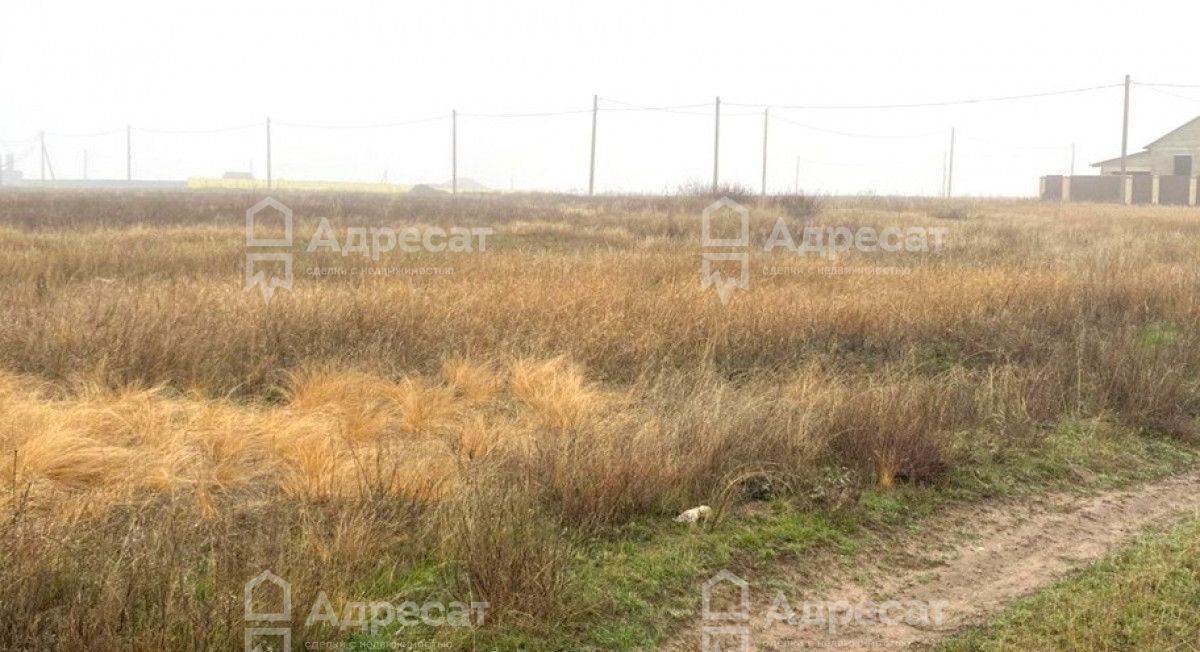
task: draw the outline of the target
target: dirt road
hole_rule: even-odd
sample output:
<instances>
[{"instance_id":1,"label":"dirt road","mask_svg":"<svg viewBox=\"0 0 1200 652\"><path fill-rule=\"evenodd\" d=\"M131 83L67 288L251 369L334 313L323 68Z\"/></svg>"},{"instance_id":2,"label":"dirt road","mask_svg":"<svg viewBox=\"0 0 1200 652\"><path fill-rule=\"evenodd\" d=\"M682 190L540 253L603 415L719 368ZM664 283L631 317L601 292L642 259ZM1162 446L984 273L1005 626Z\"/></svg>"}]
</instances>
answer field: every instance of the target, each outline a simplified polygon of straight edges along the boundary
<instances>
[{"instance_id":1,"label":"dirt road","mask_svg":"<svg viewBox=\"0 0 1200 652\"><path fill-rule=\"evenodd\" d=\"M988 505L957 505L923 521L918 531L901 534L888 541L886 553L865 555L851 567L834 567L823 576L801 575L781 564L771 577L748 577L749 618L741 608L721 610L738 612L726 619L695 620L662 649L735 652L743 649L762 650L861 650L902 649L915 644L929 644L997 613L1013 600L1036 591L1122 545L1147 526L1200 511L1200 471L1133 488L1087 496L1058 494ZM813 586L819 582L821 590L781 593L779 587ZM705 627L709 628L707 650L704 643Z\"/></svg>"}]
</instances>

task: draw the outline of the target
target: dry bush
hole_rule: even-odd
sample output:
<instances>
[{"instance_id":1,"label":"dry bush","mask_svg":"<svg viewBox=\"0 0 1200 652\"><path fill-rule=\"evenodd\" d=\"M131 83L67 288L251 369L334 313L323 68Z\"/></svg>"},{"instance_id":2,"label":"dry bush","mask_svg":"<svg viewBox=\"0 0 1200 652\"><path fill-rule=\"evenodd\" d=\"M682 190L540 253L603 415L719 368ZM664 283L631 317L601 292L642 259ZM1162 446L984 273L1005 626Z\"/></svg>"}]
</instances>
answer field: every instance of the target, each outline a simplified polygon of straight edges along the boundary
<instances>
[{"instance_id":1,"label":"dry bush","mask_svg":"<svg viewBox=\"0 0 1200 652\"><path fill-rule=\"evenodd\" d=\"M355 501L326 504L303 504L274 500L250 500L241 496L221 503L215 517L199 515L192 502L173 500L169 494L140 502L126 503L98 518L64 510L48 520L24 514L0 522L0 581L4 582L0 640L13 649L115 648L145 650L180 649L240 649L243 623L240 586L266 568L293 583L295 604L312 604L318 589L335 593L359 585L364 579L419 560L418 551L427 549L433 539L421 536L422 520L409 504ZM300 628L296 635L318 635Z\"/></svg>"},{"instance_id":2,"label":"dry bush","mask_svg":"<svg viewBox=\"0 0 1200 652\"><path fill-rule=\"evenodd\" d=\"M789 193L770 196L768 201L770 206L786 216L795 220L806 220L819 214L822 208L822 202L818 197L799 193Z\"/></svg>"},{"instance_id":3,"label":"dry bush","mask_svg":"<svg viewBox=\"0 0 1200 652\"><path fill-rule=\"evenodd\" d=\"M567 362L563 357L545 361L519 360L512 365L510 385L514 398L530 410L544 427L557 431L568 431L579 427L596 408L601 399L594 389L586 386L581 370Z\"/></svg>"},{"instance_id":4,"label":"dry bush","mask_svg":"<svg viewBox=\"0 0 1200 652\"><path fill-rule=\"evenodd\" d=\"M829 445L836 460L853 468L867 471L880 488L889 489L898 481L929 482L936 480L953 465L952 434L977 422L972 386L965 378L949 375L941 377L872 381L850 386L828 415Z\"/></svg>"},{"instance_id":5,"label":"dry bush","mask_svg":"<svg viewBox=\"0 0 1200 652\"><path fill-rule=\"evenodd\" d=\"M1200 373L1200 350L1194 332L1170 331L1161 339L1147 336L1145 329L1134 332L1120 333L1117 341L1091 334L1084 354L1090 364L1086 377L1095 385L1091 393L1095 398L1096 404L1093 410L1113 410L1132 426L1162 431L1167 433L1194 437L1197 433L1194 419L1200 411L1196 396L1197 377Z\"/></svg>"},{"instance_id":6,"label":"dry bush","mask_svg":"<svg viewBox=\"0 0 1200 652\"><path fill-rule=\"evenodd\" d=\"M442 376L454 391L468 401L477 403L486 402L492 399L501 386L502 379L492 364L476 362L456 357L443 360L442 367Z\"/></svg>"},{"instance_id":7,"label":"dry bush","mask_svg":"<svg viewBox=\"0 0 1200 652\"><path fill-rule=\"evenodd\" d=\"M459 560L472 592L490 604L489 609L503 621L514 619L541 619L551 615L561 603L566 586L565 573L572 551L564 530L556 519L545 511L545 505L535 485L507 475L503 469L481 468L469 476L457 492L443 504L441 516L442 546L449 557Z\"/></svg>"},{"instance_id":8,"label":"dry bush","mask_svg":"<svg viewBox=\"0 0 1200 652\"><path fill-rule=\"evenodd\" d=\"M757 195L752 189L738 182L721 181L714 188L713 184L698 180L692 180L678 186L675 193L677 197L686 198L696 198L711 199L725 197L741 203L748 203L753 201Z\"/></svg>"}]
</instances>

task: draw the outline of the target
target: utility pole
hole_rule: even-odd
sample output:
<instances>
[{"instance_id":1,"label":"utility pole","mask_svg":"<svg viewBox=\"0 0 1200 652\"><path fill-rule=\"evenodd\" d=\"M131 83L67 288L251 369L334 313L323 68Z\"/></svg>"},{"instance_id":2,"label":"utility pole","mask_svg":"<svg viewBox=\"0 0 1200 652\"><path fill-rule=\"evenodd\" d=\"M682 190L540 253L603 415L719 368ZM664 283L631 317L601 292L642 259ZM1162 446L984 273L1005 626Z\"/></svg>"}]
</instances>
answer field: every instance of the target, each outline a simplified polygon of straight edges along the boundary
<instances>
[{"instance_id":1,"label":"utility pole","mask_svg":"<svg viewBox=\"0 0 1200 652\"><path fill-rule=\"evenodd\" d=\"M591 143L589 173L588 194L590 196L594 194L595 160L596 150L597 125L598 105L598 95L593 95L593 102L592 126L591 137Z\"/></svg>"},{"instance_id":2,"label":"utility pole","mask_svg":"<svg viewBox=\"0 0 1200 652\"><path fill-rule=\"evenodd\" d=\"M82 157L82 176L83 180L88 180L88 150L84 149Z\"/></svg>"},{"instance_id":3,"label":"utility pole","mask_svg":"<svg viewBox=\"0 0 1200 652\"><path fill-rule=\"evenodd\" d=\"M41 147L41 177L42 181L46 181L46 172L49 171L51 181L57 179L53 169L52 162L49 155L48 150L45 144L45 132L39 132L39 136Z\"/></svg>"},{"instance_id":4,"label":"utility pole","mask_svg":"<svg viewBox=\"0 0 1200 652\"><path fill-rule=\"evenodd\" d=\"M948 158L948 154L945 149L943 152L943 164L941 186L941 195L943 198L948 197L947 186Z\"/></svg>"},{"instance_id":5,"label":"utility pole","mask_svg":"<svg viewBox=\"0 0 1200 652\"><path fill-rule=\"evenodd\" d=\"M715 196L717 194L719 186L719 155L720 133L720 97L717 95L715 103L715 123L714 146L713 176L712 191Z\"/></svg>"},{"instance_id":6,"label":"utility pole","mask_svg":"<svg viewBox=\"0 0 1200 652\"><path fill-rule=\"evenodd\" d=\"M271 120L268 116L265 122L266 148L266 175L267 189L270 190L272 186L272 157Z\"/></svg>"},{"instance_id":7,"label":"utility pole","mask_svg":"<svg viewBox=\"0 0 1200 652\"><path fill-rule=\"evenodd\" d=\"M763 149L762 172L762 181L761 196L766 197L767 176L768 142L769 108L764 108L763 135Z\"/></svg>"},{"instance_id":8,"label":"utility pole","mask_svg":"<svg viewBox=\"0 0 1200 652\"><path fill-rule=\"evenodd\" d=\"M955 128L952 127L951 131L950 140L949 156L947 172L947 199L953 196L954 159L955 157Z\"/></svg>"},{"instance_id":9,"label":"utility pole","mask_svg":"<svg viewBox=\"0 0 1200 652\"><path fill-rule=\"evenodd\" d=\"M131 137L131 125L127 125L126 133L127 147L127 154L126 158L127 162L127 182L132 182L132 160Z\"/></svg>"},{"instance_id":10,"label":"utility pole","mask_svg":"<svg viewBox=\"0 0 1200 652\"><path fill-rule=\"evenodd\" d=\"M794 189L794 193L798 195L800 191L799 188L799 181L800 169L801 157L797 156L795 160L795 168Z\"/></svg>"},{"instance_id":11,"label":"utility pole","mask_svg":"<svg viewBox=\"0 0 1200 652\"><path fill-rule=\"evenodd\" d=\"M1074 176L1076 167L1076 144L1072 142L1071 147L1071 155L1070 176Z\"/></svg>"},{"instance_id":12,"label":"utility pole","mask_svg":"<svg viewBox=\"0 0 1200 652\"><path fill-rule=\"evenodd\" d=\"M452 194L457 195L457 111L453 109L451 113L452 125L452 155L451 159L452 175Z\"/></svg>"},{"instance_id":13,"label":"utility pole","mask_svg":"<svg viewBox=\"0 0 1200 652\"><path fill-rule=\"evenodd\" d=\"M1127 170L1126 165L1129 121L1130 101L1131 78L1128 74L1125 76L1124 89L1124 101L1123 122L1121 152L1120 174L1125 175Z\"/></svg>"}]
</instances>

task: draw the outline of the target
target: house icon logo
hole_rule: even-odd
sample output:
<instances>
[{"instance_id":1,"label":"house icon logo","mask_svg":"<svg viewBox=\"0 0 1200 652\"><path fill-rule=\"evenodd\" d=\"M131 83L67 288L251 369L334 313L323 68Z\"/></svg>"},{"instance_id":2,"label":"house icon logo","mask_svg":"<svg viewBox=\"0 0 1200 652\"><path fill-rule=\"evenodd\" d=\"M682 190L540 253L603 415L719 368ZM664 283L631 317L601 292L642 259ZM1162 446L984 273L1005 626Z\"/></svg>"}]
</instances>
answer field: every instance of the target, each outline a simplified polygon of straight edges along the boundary
<instances>
[{"instance_id":1,"label":"house icon logo","mask_svg":"<svg viewBox=\"0 0 1200 652\"><path fill-rule=\"evenodd\" d=\"M245 244L247 249L245 267L245 290L258 286L265 303L270 303L276 289L293 289L293 262L291 250L293 243L293 211L277 199L267 197L246 211ZM270 237L259 234L260 226L272 217L276 216L283 229L283 237Z\"/></svg>"},{"instance_id":2,"label":"house icon logo","mask_svg":"<svg viewBox=\"0 0 1200 652\"><path fill-rule=\"evenodd\" d=\"M290 623L292 606L291 587L289 583L267 569L244 584L244 618L246 625L244 632L244 652L270 652L291 650L291 626L249 626L253 623Z\"/></svg>"},{"instance_id":3,"label":"house icon logo","mask_svg":"<svg viewBox=\"0 0 1200 652\"><path fill-rule=\"evenodd\" d=\"M714 287L723 306L727 305L731 298L734 289L746 290L749 286L749 209L726 196L704 208L702 215L702 225L701 242L702 250L701 289ZM714 237L713 221L716 216L729 212L735 213L738 221L738 231L736 237ZM738 271L737 275L727 276L713 264L720 262L737 262Z\"/></svg>"},{"instance_id":4,"label":"house icon logo","mask_svg":"<svg viewBox=\"0 0 1200 652\"><path fill-rule=\"evenodd\" d=\"M750 606L749 583L740 577L726 570L722 570L702 584L702 652L750 652ZM713 597L725 585L729 585L737 592L736 604L731 605L731 610L720 610L714 608Z\"/></svg>"}]
</instances>

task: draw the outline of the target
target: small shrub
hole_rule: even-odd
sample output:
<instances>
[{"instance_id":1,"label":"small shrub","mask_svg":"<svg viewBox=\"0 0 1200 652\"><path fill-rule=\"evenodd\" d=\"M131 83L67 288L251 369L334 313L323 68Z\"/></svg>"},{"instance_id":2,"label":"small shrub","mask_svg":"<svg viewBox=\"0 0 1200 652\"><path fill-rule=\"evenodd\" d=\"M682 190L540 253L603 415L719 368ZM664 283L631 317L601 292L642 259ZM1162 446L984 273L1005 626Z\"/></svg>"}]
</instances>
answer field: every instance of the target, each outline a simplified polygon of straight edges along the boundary
<instances>
[{"instance_id":1,"label":"small shrub","mask_svg":"<svg viewBox=\"0 0 1200 652\"><path fill-rule=\"evenodd\" d=\"M816 215L821 211L822 203L818 197L797 193L771 196L770 203L779 210L787 217L798 220L805 220Z\"/></svg>"},{"instance_id":2,"label":"small shrub","mask_svg":"<svg viewBox=\"0 0 1200 652\"><path fill-rule=\"evenodd\" d=\"M726 181L718 183L715 188L711 183L705 183L697 180L693 180L677 186L676 195L681 197L702 198L718 198L725 197L744 204L754 201L757 195L753 190L740 183Z\"/></svg>"}]
</instances>

